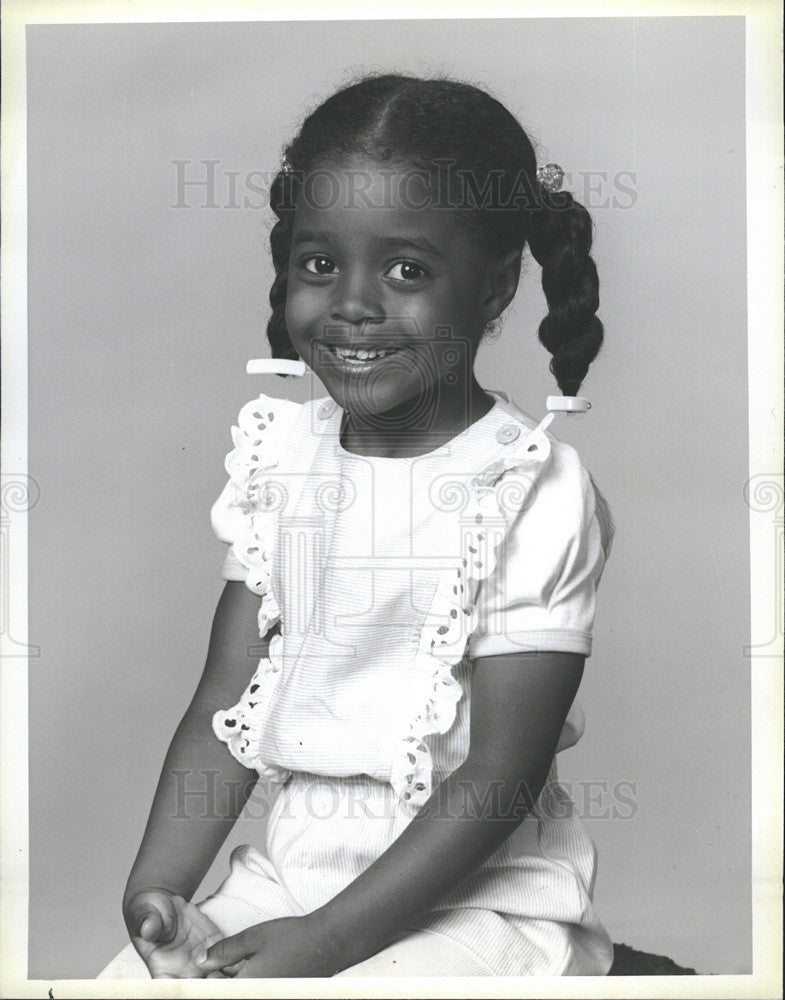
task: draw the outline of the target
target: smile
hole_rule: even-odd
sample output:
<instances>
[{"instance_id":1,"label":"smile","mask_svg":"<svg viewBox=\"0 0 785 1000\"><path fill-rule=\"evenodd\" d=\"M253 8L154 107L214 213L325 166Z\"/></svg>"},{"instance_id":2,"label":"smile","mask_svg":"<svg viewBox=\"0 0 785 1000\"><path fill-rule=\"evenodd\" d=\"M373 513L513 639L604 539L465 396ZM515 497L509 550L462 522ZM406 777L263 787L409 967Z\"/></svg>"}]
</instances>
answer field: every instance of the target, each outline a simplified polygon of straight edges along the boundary
<instances>
[{"instance_id":1,"label":"smile","mask_svg":"<svg viewBox=\"0 0 785 1000\"><path fill-rule=\"evenodd\" d=\"M326 345L329 352L341 361L350 366L361 368L368 367L373 363L399 352L401 348L396 347L386 348L350 348L333 345Z\"/></svg>"}]
</instances>

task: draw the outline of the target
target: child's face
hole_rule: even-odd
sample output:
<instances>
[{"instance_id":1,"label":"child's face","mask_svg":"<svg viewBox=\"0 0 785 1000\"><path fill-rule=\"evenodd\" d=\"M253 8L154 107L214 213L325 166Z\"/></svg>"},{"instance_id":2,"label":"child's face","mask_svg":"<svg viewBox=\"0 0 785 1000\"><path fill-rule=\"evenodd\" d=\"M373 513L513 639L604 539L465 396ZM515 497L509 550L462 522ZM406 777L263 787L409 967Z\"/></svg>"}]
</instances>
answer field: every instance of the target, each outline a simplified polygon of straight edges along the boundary
<instances>
[{"instance_id":1,"label":"child's face","mask_svg":"<svg viewBox=\"0 0 785 1000\"><path fill-rule=\"evenodd\" d=\"M344 410L367 415L387 413L431 392L437 383L454 386L454 395L468 382L476 349L488 320L488 264L447 211L427 206L427 190L423 178L402 167L383 168L371 161L355 159L343 165L328 164L312 174L302 187L296 209L287 284L286 324L292 344Z\"/></svg>"}]
</instances>

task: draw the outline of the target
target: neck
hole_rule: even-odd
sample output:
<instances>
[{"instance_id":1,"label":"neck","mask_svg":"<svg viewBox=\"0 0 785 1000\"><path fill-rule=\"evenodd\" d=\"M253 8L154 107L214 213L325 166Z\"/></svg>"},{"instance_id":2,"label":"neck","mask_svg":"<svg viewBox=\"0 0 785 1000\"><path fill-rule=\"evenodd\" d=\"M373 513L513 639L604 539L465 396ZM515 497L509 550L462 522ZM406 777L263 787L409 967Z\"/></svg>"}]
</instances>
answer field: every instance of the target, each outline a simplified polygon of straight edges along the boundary
<instances>
[{"instance_id":1,"label":"neck","mask_svg":"<svg viewBox=\"0 0 785 1000\"><path fill-rule=\"evenodd\" d=\"M371 457L415 457L438 449L488 413L495 403L473 376L470 385L461 392L440 382L427 397L412 398L394 409L370 416L346 412L341 429L341 444L348 452Z\"/></svg>"}]
</instances>

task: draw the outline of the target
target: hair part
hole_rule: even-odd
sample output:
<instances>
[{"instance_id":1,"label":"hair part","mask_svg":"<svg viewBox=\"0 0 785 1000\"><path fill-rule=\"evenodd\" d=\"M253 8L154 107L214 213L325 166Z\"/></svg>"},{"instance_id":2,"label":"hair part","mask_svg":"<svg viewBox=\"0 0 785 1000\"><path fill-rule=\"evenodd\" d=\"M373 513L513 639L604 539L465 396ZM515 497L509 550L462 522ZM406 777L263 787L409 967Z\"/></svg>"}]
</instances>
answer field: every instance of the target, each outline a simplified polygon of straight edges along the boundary
<instances>
[{"instance_id":1,"label":"hair part","mask_svg":"<svg viewBox=\"0 0 785 1000\"><path fill-rule=\"evenodd\" d=\"M603 342L603 326L596 314L600 302L597 269L591 256L592 224L588 211L567 193L551 194L538 183L535 151L529 138L517 119L497 100L476 86L445 79L382 74L367 76L332 95L309 115L285 151L286 169L278 172L271 186L270 205L277 217L270 236L275 278L269 295L272 313L266 330L274 358L296 359L297 355L287 332L285 316L287 275L297 197L305 175L327 162L344 162L358 154L380 164L403 163L425 172L432 181L435 197L442 199L487 255L500 257L527 244L541 268L548 313L539 326L539 340L553 356L549 367L564 395L575 395Z\"/></svg>"}]
</instances>

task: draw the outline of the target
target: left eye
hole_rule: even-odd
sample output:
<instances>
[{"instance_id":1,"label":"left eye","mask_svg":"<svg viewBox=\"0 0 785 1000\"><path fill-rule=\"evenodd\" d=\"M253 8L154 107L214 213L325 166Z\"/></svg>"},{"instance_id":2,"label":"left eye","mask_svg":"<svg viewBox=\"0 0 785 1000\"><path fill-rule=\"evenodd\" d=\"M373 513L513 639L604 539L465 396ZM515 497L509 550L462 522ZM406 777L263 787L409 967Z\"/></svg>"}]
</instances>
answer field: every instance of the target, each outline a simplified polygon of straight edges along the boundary
<instances>
[{"instance_id":1,"label":"left eye","mask_svg":"<svg viewBox=\"0 0 785 1000\"><path fill-rule=\"evenodd\" d=\"M387 276L399 281L412 281L420 279L426 274L425 269L413 262L409 261L401 261L394 264L387 273Z\"/></svg>"}]
</instances>

